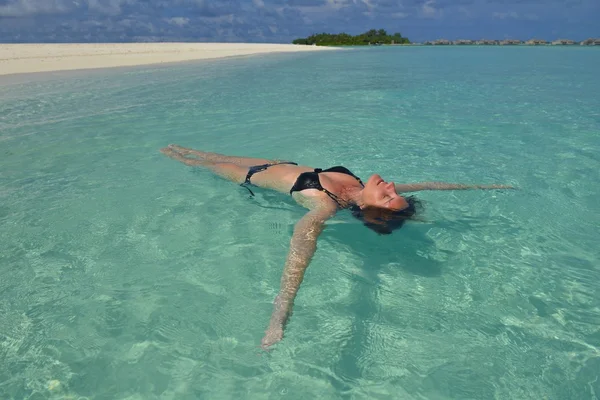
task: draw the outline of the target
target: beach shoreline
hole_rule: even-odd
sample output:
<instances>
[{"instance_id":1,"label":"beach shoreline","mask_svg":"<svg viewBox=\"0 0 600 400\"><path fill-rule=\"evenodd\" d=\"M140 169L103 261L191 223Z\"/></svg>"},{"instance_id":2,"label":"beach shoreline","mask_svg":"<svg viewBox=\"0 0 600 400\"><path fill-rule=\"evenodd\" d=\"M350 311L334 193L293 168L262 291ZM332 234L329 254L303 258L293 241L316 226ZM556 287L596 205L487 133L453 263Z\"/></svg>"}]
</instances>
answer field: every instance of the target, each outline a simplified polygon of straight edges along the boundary
<instances>
[{"instance_id":1,"label":"beach shoreline","mask_svg":"<svg viewBox=\"0 0 600 400\"><path fill-rule=\"evenodd\" d=\"M337 50L333 48L317 46L305 46L288 44L228 43L187 43L176 42L172 43L102 43L28 44L0 44L0 75L17 75L34 73L78 70L163 64L199 60L206 60L230 57L274 53Z\"/></svg>"}]
</instances>

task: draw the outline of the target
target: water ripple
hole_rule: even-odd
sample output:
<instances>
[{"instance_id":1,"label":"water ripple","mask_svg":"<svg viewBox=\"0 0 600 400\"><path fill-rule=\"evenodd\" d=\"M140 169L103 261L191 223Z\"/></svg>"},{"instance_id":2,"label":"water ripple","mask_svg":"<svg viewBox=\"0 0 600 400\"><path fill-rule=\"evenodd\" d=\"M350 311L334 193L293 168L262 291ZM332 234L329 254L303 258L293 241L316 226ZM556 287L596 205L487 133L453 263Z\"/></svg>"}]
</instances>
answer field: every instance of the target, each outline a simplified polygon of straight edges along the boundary
<instances>
[{"instance_id":1,"label":"water ripple","mask_svg":"<svg viewBox=\"0 0 600 400\"><path fill-rule=\"evenodd\" d=\"M0 398L120 398L143 399L252 398L442 398L579 399L599 394L600 312L598 254L598 108L597 52L584 49L390 48L356 49L331 55L274 56L112 72L75 73L3 86L0 98L0 316ZM397 182L510 183L519 191L422 191L415 194L426 205L423 214L392 235L379 236L342 211L328 223L299 292L283 341L266 354L259 347L279 287L293 226L303 213L289 198L257 189L255 196L201 169L191 169L164 157L158 149L171 142L226 154L288 159L317 167L344 165L365 179L375 172Z\"/></svg>"}]
</instances>

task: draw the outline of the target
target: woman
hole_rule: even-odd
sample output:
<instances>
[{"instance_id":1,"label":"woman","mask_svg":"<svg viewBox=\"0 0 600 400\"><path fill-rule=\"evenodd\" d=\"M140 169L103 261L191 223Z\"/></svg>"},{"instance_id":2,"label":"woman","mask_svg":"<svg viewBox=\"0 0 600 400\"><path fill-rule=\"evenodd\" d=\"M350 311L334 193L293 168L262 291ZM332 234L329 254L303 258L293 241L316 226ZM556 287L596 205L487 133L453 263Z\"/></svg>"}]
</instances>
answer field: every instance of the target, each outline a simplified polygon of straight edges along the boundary
<instances>
[{"instance_id":1,"label":"woman","mask_svg":"<svg viewBox=\"0 0 600 400\"><path fill-rule=\"evenodd\" d=\"M267 331L262 341L262 348L267 348L282 339L285 325L292 311L292 306L307 267L316 249L317 238L322 231L326 220L332 217L339 209L348 209L369 228L380 234L389 234L416 214L419 203L414 197L403 197L399 193L423 190L488 189L507 189L513 187L504 185L468 185L431 182L407 184L396 184L384 181L378 174L372 175L365 183L346 168L339 166L323 170L299 165L293 162L231 156L199 151L175 145L170 145L160 150L164 154L189 166L199 166L208 168L216 174L246 187L252 185L290 194L296 202L308 209L307 213L296 223L282 277L280 290L274 301L274 308Z\"/></svg>"}]
</instances>

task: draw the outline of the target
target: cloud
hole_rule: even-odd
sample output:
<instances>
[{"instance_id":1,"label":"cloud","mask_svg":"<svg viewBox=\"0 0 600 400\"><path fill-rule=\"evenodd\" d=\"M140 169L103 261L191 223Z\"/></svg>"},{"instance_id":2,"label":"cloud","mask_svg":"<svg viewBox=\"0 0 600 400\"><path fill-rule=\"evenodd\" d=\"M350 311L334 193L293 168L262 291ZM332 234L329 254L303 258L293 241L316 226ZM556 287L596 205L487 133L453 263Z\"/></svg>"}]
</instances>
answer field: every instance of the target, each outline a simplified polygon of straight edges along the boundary
<instances>
[{"instance_id":1,"label":"cloud","mask_svg":"<svg viewBox=\"0 0 600 400\"><path fill-rule=\"evenodd\" d=\"M301 7L305 6L312 7L319 7L324 6L328 3L324 0L289 0L286 4L292 7Z\"/></svg>"},{"instance_id":2,"label":"cloud","mask_svg":"<svg viewBox=\"0 0 600 400\"><path fill-rule=\"evenodd\" d=\"M537 15L528 13L524 14L519 14L513 11L509 12L494 12L492 13L492 17L496 19L502 19L500 20L507 19L524 20L535 21L540 19Z\"/></svg>"},{"instance_id":3,"label":"cloud","mask_svg":"<svg viewBox=\"0 0 600 400\"><path fill-rule=\"evenodd\" d=\"M168 18L166 19L167 23L181 27L189 24L190 19L185 17L171 17L173 18Z\"/></svg>"},{"instance_id":4,"label":"cloud","mask_svg":"<svg viewBox=\"0 0 600 400\"><path fill-rule=\"evenodd\" d=\"M31 16L41 14L60 14L65 13L74 8L74 3L69 1L57 0L8 0L6 4L0 5L0 17L18 17Z\"/></svg>"},{"instance_id":5,"label":"cloud","mask_svg":"<svg viewBox=\"0 0 600 400\"><path fill-rule=\"evenodd\" d=\"M120 15L123 11L123 6L128 6L135 5L142 6L144 1L132 0L7 0L4 5L0 5L0 17L30 17L38 15L57 15L75 12L89 12L93 14Z\"/></svg>"},{"instance_id":6,"label":"cloud","mask_svg":"<svg viewBox=\"0 0 600 400\"><path fill-rule=\"evenodd\" d=\"M135 0L87 0L87 6L89 11L109 15L120 15L122 12L122 6L131 5L135 4Z\"/></svg>"},{"instance_id":7,"label":"cloud","mask_svg":"<svg viewBox=\"0 0 600 400\"><path fill-rule=\"evenodd\" d=\"M413 40L419 41L445 37L490 37L512 31L514 36L565 36L587 37L597 35L597 22L600 18L599 0L0 0L0 41L57 41L114 41L157 40L275 42L289 42L295 38L319 32L346 32L354 34L371 29L385 29L389 32L399 31Z\"/></svg>"},{"instance_id":8,"label":"cloud","mask_svg":"<svg viewBox=\"0 0 600 400\"><path fill-rule=\"evenodd\" d=\"M469 8L463 6L459 6L458 9L458 11L461 15L462 16L466 18L470 18L474 16L473 15L472 11L469 10Z\"/></svg>"},{"instance_id":9,"label":"cloud","mask_svg":"<svg viewBox=\"0 0 600 400\"><path fill-rule=\"evenodd\" d=\"M426 18L437 18L442 16L443 14L443 9L441 8L436 7L436 3L435 0L428 0L422 5L420 10L420 14Z\"/></svg>"},{"instance_id":10,"label":"cloud","mask_svg":"<svg viewBox=\"0 0 600 400\"><path fill-rule=\"evenodd\" d=\"M515 12L495 12L493 13L492 14L493 18L502 19L510 18L517 19L519 18L519 15Z\"/></svg>"}]
</instances>

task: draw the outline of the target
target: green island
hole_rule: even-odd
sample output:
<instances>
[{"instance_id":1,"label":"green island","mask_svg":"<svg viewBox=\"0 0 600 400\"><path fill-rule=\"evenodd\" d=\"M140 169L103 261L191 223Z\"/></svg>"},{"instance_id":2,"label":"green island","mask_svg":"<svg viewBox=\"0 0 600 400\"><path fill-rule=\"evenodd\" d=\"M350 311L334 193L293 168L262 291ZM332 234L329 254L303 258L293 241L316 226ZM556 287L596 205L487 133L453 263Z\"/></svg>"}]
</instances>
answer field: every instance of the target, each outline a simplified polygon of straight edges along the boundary
<instances>
[{"instance_id":1,"label":"green island","mask_svg":"<svg viewBox=\"0 0 600 400\"><path fill-rule=\"evenodd\" d=\"M402 37L400 33L395 33L391 36L383 29L376 30L372 29L362 34L353 36L346 33L332 34L326 33L314 34L306 38L300 38L293 40L292 44L326 46L349 46L376 45L411 44L408 38Z\"/></svg>"},{"instance_id":2,"label":"green island","mask_svg":"<svg viewBox=\"0 0 600 400\"><path fill-rule=\"evenodd\" d=\"M372 29L364 33L355 36L345 33L334 34L326 33L314 34L306 38L299 38L292 41L293 44L302 45L325 46L346 46L391 45L405 45L418 46L427 45L434 46L463 45L470 45L485 46L494 45L505 46L509 45L542 46L546 45L557 46L570 46L574 45L589 46L600 46L600 38L589 38L579 42L568 39L559 39L552 41L548 41L541 39L532 39L524 41L517 39L491 40L489 39L473 40L467 39L454 40L440 39L432 41L427 41L423 43L413 43L407 38L398 33L390 35L383 29L376 30Z\"/></svg>"}]
</instances>

